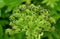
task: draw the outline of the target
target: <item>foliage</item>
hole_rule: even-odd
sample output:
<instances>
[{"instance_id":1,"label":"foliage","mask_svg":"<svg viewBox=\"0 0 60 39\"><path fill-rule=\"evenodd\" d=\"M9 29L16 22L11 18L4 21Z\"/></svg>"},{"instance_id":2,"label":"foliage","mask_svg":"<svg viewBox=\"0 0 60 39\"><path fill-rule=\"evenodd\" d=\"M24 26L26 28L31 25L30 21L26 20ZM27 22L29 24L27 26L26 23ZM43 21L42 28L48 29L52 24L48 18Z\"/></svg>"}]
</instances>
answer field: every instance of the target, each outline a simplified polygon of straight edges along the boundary
<instances>
[{"instance_id":1,"label":"foliage","mask_svg":"<svg viewBox=\"0 0 60 39\"><path fill-rule=\"evenodd\" d=\"M39 20L41 20L38 18L37 17L41 16L42 19L44 16L43 15L45 15L45 13L42 14L42 16L41 15L38 15L40 11L39 10L34 11L36 7L39 7L38 5L40 5L40 8L39 9L41 8L41 9L44 9L42 11L45 12L45 9L48 10L46 12L48 12L48 14L47 14L48 16L47 17L49 16L53 18L49 18L50 19L50 21L48 20L48 18L47 19L48 21L46 22L46 24L49 24L50 23L50 25L52 25L52 26L49 26L47 27L45 26L45 24L44 25L45 27L42 26L43 29L45 30L40 30L43 31L43 35L41 36L41 39L60 39L60 0L0 0L0 39L25 39L26 37L25 36L26 36L26 32L29 31L28 29L25 31L22 32L22 31L20 31L20 28L21 26L20 26L20 21L21 19L20 18L22 17L22 20L23 18L25 19L28 20L28 19L26 19L26 16L28 16L29 15L30 17L29 18L30 18L30 21L27 21L25 22L24 21L21 23L22 26L22 23L25 23L23 25L24 30L26 27L24 27L24 25L28 25L28 22L31 22L29 26L31 25L32 26L33 25L34 26L35 24L32 23L31 21L33 21L31 19L38 19L37 21L38 21L37 23L37 28L39 24ZM32 3L34 5L34 9L31 8L28 8L28 7L30 7ZM18 14L20 14L20 15L25 15L26 14L26 16L23 17L23 16L19 17L19 15ZM11 22L13 24L12 21L14 21L15 24L14 25L11 25ZM15 17L13 17L13 16L18 16L18 18L14 19ZM44 23L46 20L45 18L44 21L41 22ZM49 27L55 26L53 28L49 28ZM22 8L18 8L19 6L21 7L22 6ZM27 8L27 11L26 10L24 10L25 8ZM32 16L30 16L31 13L32 13ZM26 14L27 13L29 12L29 14ZM10 34L6 33L9 32ZM22 11L20 9L22 9ZM31 11L30 9L32 9ZM15 21L17 22L15 23ZM51 22L53 22L52 24ZM15 25L17 23L17 25ZM16 29L15 31L14 29ZM46 31L47 29L48 31ZM19 25L19 28L18 25ZM51 29L51 30L48 29ZM31 32L34 33L34 32ZM34 14L33 13L34 12ZM41 12L41 13L43 13ZM22 13L24 13L22 14ZM34 18L34 17L36 17ZM52 21L50 22L50 21ZM15 26L13 27L13 26ZM15 28L13 29L13 28ZM18 31L16 32L16 31ZM53 31L55 31L53 32ZM43 7L43 8L42 7ZM23 9L24 8L24 9ZM26 11L26 12L25 11ZM32 12L33 11L33 12ZM37 12L36 11L37 11ZM11 17L12 16L12 17ZM13 17L13 18L12 18ZM18 19L19 18L19 19ZM35 21L34 22L35 22ZM49 22L48 21L49 21ZM27 22L27 23L26 23ZM48 22L48 23L47 23ZM40 24L41 25L41 24ZM43 25L43 24L42 25ZM41 26L40 26L41 27ZM31 27L32 28L32 27ZM35 27L34 27L35 28ZM46 27L46 28L45 27ZM29 28L30 29L30 28ZM33 30L33 29L32 29ZM35 29L34 29L35 30ZM13 31L12 30L13 30ZM51 31L52 30L52 31ZM20 32L19 31L20 31ZM30 32L29 32L30 33ZM29 35L29 34L28 34ZM35 36L35 35L34 35ZM24 38L23 37L24 37ZM31 37L30 38L31 38Z\"/></svg>"}]
</instances>

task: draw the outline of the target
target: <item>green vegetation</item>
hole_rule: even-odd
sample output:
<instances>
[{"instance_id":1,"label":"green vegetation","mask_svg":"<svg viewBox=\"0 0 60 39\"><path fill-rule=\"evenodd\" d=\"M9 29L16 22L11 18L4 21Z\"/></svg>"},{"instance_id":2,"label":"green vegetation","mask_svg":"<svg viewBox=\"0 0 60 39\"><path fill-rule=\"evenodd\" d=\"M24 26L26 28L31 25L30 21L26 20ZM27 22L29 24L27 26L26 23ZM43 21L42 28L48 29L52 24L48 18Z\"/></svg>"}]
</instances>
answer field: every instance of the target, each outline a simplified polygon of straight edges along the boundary
<instances>
[{"instance_id":1,"label":"green vegetation","mask_svg":"<svg viewBox=\"0 0 60 39\"><path fill-rule=\"evenodd\" d=\"M60 39L60 0L0 0L0 39Z\"/></svg>"}]
</instances>

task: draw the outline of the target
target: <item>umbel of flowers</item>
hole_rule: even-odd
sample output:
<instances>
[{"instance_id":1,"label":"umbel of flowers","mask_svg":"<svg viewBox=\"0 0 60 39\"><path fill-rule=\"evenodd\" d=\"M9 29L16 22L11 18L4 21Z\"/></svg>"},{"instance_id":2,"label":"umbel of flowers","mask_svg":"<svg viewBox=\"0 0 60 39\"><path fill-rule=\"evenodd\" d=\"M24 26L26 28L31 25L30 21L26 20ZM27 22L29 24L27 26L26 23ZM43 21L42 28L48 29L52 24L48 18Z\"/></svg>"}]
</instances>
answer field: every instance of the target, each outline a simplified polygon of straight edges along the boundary
<instances>
[{"instance_id":1,"label":"umbel of flowers","mask_svg":"<svg viewBox=\"0 0 60 39\"><path fill-rule=\"evenodd\" d=\"M17 9L14 9L12 15L10 17L10 26L13 28L9 29L10 28L6 29L6 35L8 33L10 35L14 35L21 32L26 32L24 33L25 35L25 39L40 39L42 38L40 37L44 35L44 31L50 31L48 32L53 31L55 30L54 23L55 25L55 21L54 18L51 17L49 12L45 9L43 8L39 5L35 6L34 4L27 5L23 4L24 5L20 5Z\"/></svg>"}]
</instances>

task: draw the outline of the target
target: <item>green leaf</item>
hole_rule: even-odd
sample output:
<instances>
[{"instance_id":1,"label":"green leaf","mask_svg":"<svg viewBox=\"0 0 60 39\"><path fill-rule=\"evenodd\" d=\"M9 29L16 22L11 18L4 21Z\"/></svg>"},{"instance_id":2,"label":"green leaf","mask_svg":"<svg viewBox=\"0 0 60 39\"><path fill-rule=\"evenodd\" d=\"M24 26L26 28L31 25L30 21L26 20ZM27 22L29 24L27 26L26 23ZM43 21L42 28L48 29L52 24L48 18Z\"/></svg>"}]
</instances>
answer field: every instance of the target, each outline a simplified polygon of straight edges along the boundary
<instances>
[{"instance_id":1,"label":"green leaf","mask_svg":"<svg viewBox=\"0 0 60 39\"><path fill-rule=\"evenodd\" d=\"M22 0L4 0L4 1L8 7L6 11L7 12L8 12L19 6L21 4Z\"/></svg>"},{"instance_id":2,"label":"green leaf","mask_svg":"<svg viewBox=\"0 0 60 39\"><path fill-rule=\"evenodd\" d=\"M60 0L43 0L42 3L43 4L47 3L46 4L46 5L52 7L50 8L54 8L57 4L56 2Z\"/></svg>"},{"instance_id":3,"label":"green leaf","mask_svg":"<svg viewBox=\"0 0 60 39\"><path fill-rule=\"evenodd\" d=\"M0 25L4 25L9 23L8 22L7 20L0 20Z\"/></svg>"},{"instance_id":4,"label":"green leaf","mask_svg":"<svg viewBox=\"0 0 60 39\"><path fill-rule=\"evenodd\" d=\"M52 32L54 38L56 39L60 39L60 38L59 34L55 31L56 32Z\"/></svg>"},{"instance_id":5,"label":"green leaf","mask_svg":"<svg viewBox=\"0 0 60 39\"><path fill-rule=\"evenodd\" d=\"M4 7L5 4L3 0L0 0L0 8Z\"/></svg>"},{"instance_id":6,"label":"green leaf","mask_svg":"<svg viewBox=\"0 0 60 39\"><path fill-rule=\"evenodd\" d=\"M3 18L7 18L12 14L8 13L1 13L1 17Z\"/></svg>"},{"instance_id":7,"label":"green leaf","mask_svg":"<svg viewBox=\"0 0 60 39\"><path fill-rule=\"evenodd\" d=\"M60 16L56 11L55 9L50 9L50 15L56 20L58 20L60 17Z\"/></svg>"},{"instance_id":8,"label":"green leaf","mask_svg":"<svg viewBox=\"0 0 60 39\"><path fill-rule=\"evenodd\" d=\"M44 32L44 36L42 37L48 37L48 39L55 39L52 37L52 33L50 32Z\"/></svg>"},{"instance_id":9,"label":"green leaf","mask_svg":"<svg viewBox=\"0 0 60 39\"><path fill-rule=\"evenodd\" d=\"M5 33L3 39L9 39L8 35L6 34Z\"/></svg>"},{"instance_id":10,"label":"green leaf","mask_svg":"<svg viewBox=\"0 0 60 39\"><path fill-rule=\"evenodd\" d=\"M0 18L1 16L1 8L0 10Z\"/></svg>"},{"instance_id":11,"label":"green leaf","mask_svg":"<svg viewBox=\"0 0 60 39\"><path fill-rule=\"evenodd\" d=\"M58 19L56 23L56 27L55 25L57 31L60 32L60 19Z\"/></svg>"},{"instance_id":12,"label":"green leaf","mask_svg":"<svg viewBox=\"0 0 60 39\"><path fill-rule=\"evenodd\" d=\"M60 0L57 4L57 6L55 6L56 10L60 11Z\"/></svg>"},{"instance_id":13,"label":"green leaf","mask_svg":"<svg viewBox=\"0 0 60 39\"><path fill-rule=\"evenodd\" d=\"M3 30L1 24L0 26L0 39L2 39L3 34Z\"/></svg>"}]
</instances>

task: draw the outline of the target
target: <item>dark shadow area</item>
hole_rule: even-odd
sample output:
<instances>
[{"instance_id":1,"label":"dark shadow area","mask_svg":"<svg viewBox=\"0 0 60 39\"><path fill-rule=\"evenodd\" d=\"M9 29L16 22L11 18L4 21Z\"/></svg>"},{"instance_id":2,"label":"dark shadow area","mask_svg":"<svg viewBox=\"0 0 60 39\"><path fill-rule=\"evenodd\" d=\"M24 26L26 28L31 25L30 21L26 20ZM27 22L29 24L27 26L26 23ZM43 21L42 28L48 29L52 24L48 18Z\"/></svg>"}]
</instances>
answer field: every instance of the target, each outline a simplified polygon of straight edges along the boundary
<instances>
[{"instance_id":1,"label":"dark shadow area","mask_svg":"<svg viewBox=\"0 0 60 39\"><path fill-rule=\"evenodd\" d=\"M48 39L48 37L42 37L44 38L40 38L43 39Z\"/></svg>"}]
</instances>

